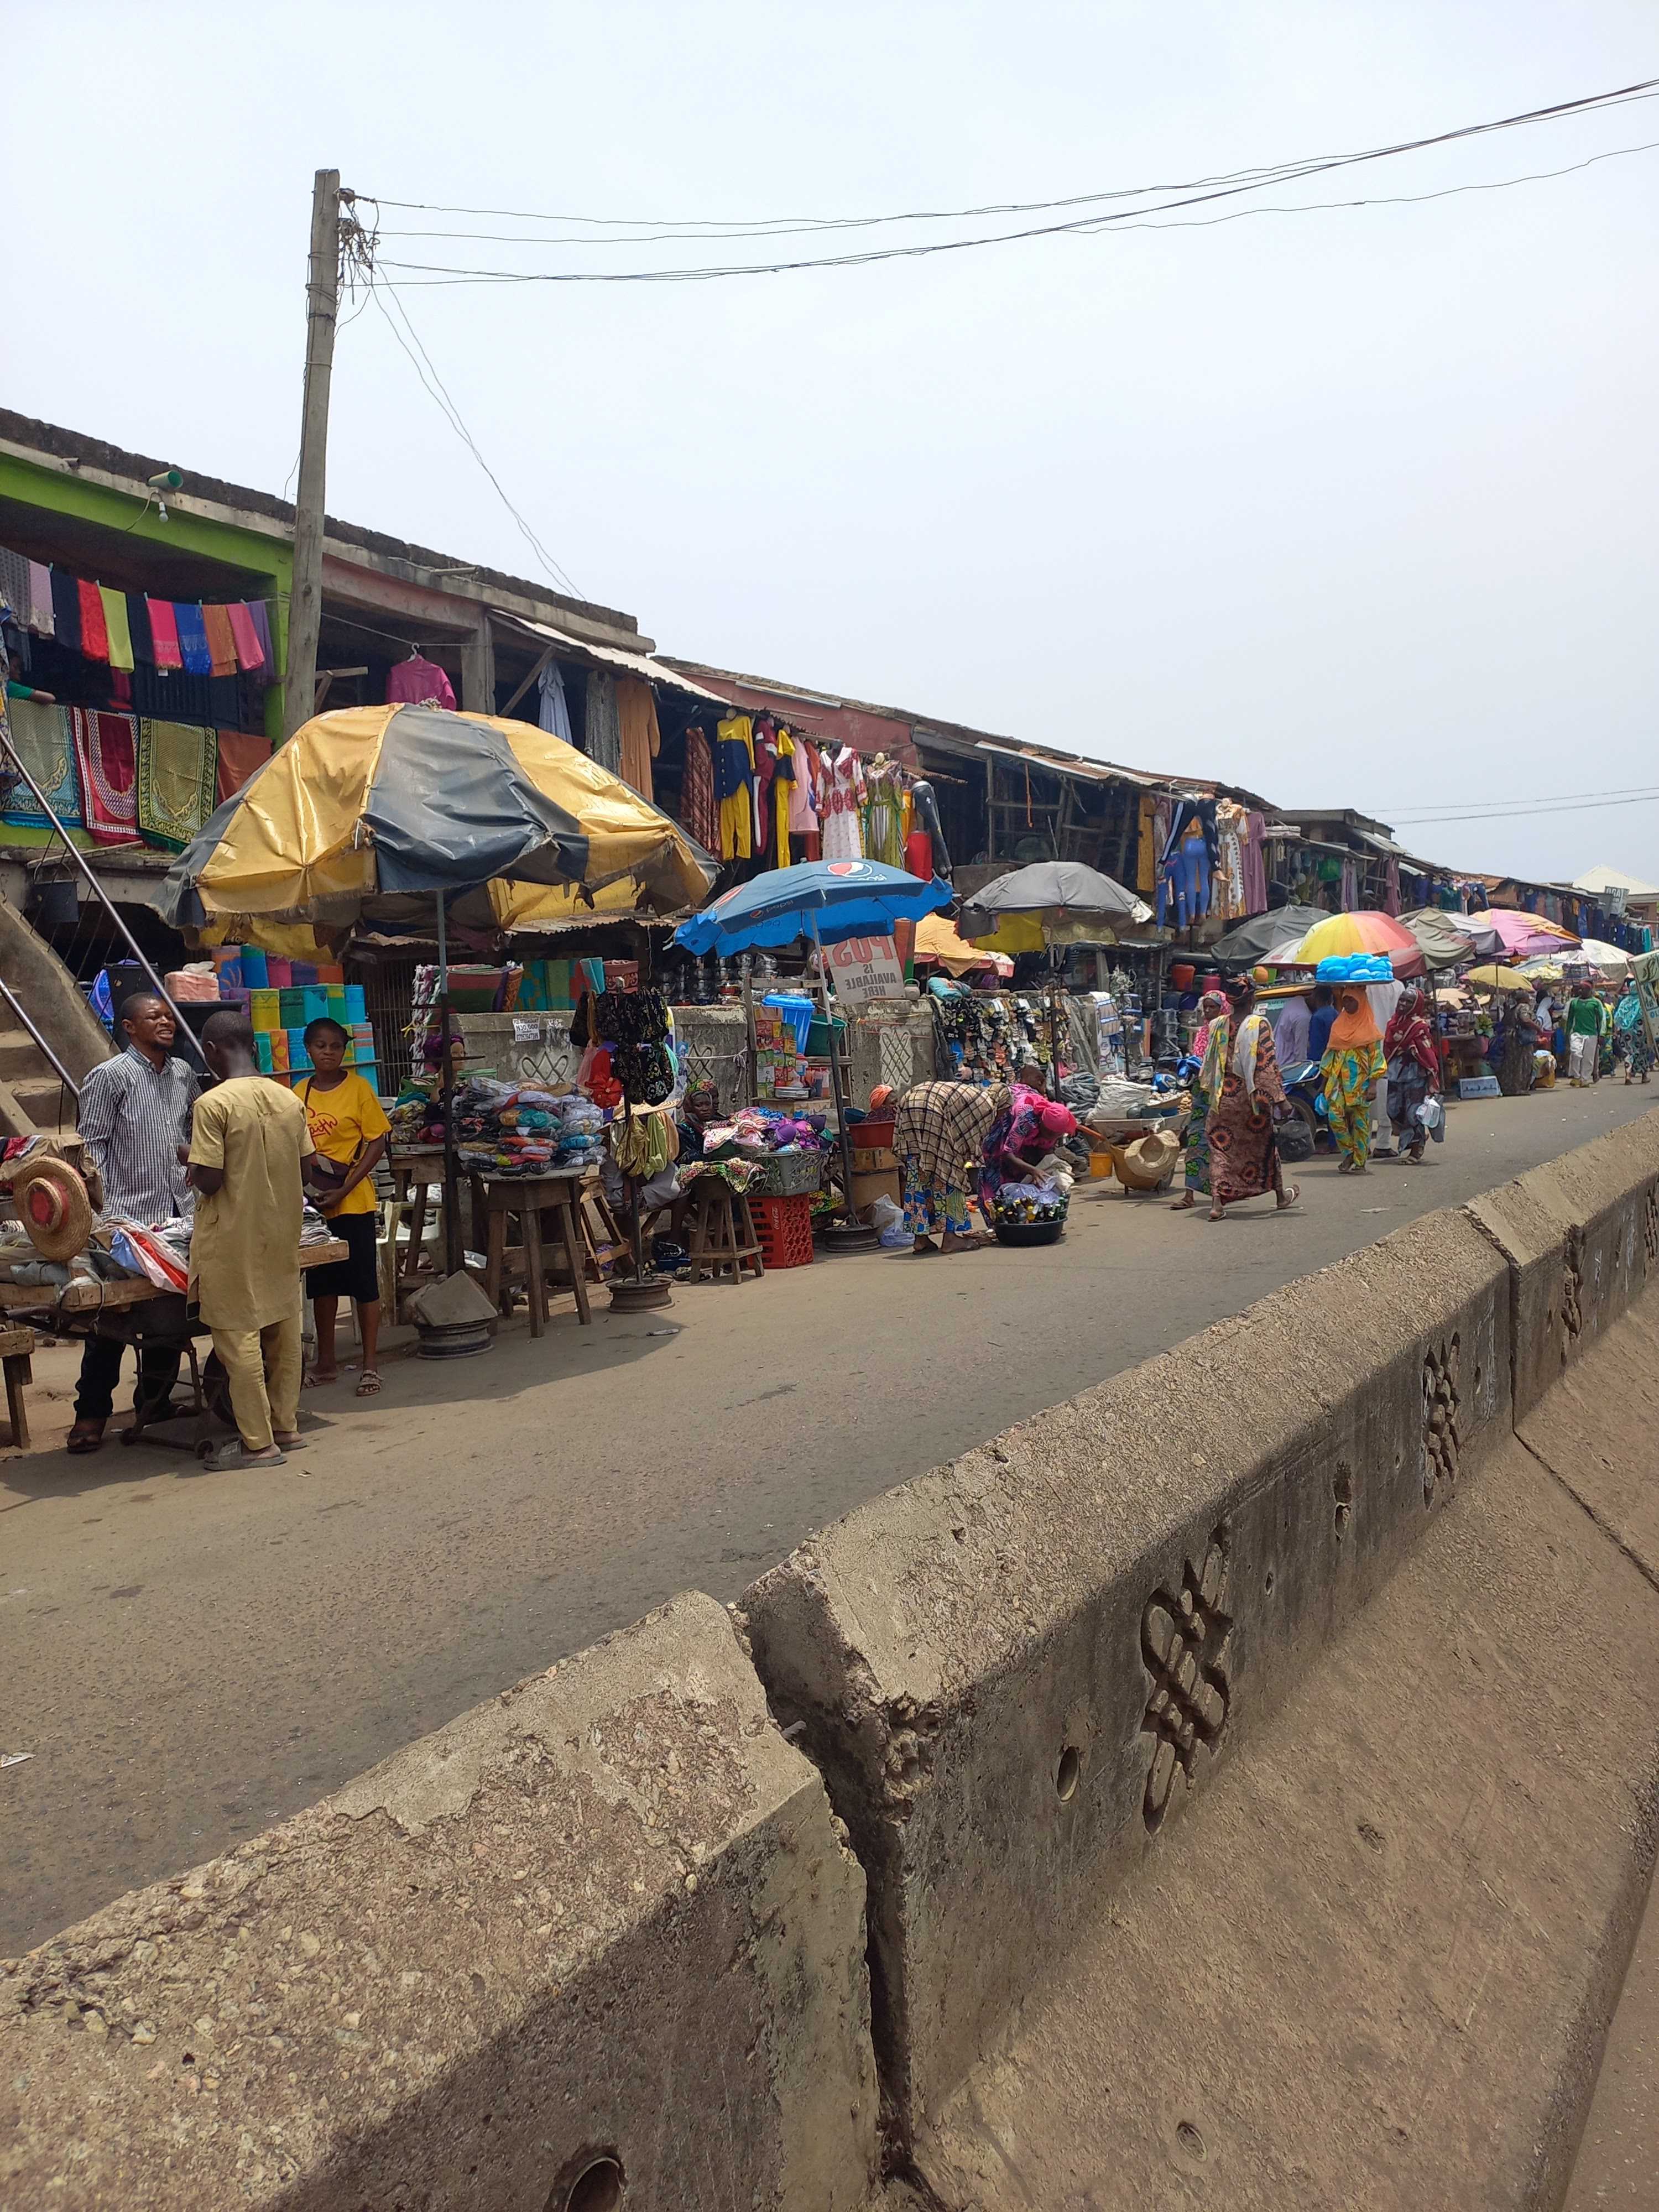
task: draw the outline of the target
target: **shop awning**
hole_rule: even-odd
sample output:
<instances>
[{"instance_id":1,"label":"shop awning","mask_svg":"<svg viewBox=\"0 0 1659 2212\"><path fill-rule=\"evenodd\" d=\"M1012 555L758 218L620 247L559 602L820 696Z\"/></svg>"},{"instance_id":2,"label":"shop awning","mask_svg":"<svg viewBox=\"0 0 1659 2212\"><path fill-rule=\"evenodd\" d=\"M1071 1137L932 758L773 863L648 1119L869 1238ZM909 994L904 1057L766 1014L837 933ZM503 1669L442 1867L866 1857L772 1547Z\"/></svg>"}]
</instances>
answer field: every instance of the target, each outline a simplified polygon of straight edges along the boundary
<instances>
[{"instance_id":1,"label":"shop awning","mask_svg":"<svg viewBox=\"0 0 1659 2212\"><path fill-rule=\"evenodd\" d=\"M502 629L511 629L553 649L555 655L566 654L577 660L592 659L654 684L665 684L689 696L707 700L723 708L730 706L729 699L651 655L630 652L580 640L544 623L495 611L491 620Z\"/></svg>"}]
</instances>

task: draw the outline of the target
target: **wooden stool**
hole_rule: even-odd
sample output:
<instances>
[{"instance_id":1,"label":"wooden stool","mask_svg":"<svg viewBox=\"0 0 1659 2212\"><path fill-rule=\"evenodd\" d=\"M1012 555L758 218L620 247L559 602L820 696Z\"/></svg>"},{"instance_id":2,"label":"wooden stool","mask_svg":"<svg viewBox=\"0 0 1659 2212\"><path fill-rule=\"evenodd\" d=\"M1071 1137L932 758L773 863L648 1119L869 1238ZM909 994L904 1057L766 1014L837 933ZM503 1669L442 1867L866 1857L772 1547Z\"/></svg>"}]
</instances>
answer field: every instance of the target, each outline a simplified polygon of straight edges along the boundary
<instances>
[{"instance_id":1,"label":"wooden stool","mask_svg":"<svg viewBox=\"0 0 1659 2212\"><path fill-rule=\"evenodd\" d=\"M9 1443L14 1449L26 1449L30 1443L23 1387L32 1380L31 1356L36 1341L32 1328L15 1328L0 1330L0 1364L3 1369L4 1389L10 1432Z\"/></svg>"},{"instance_id":2,"label":"wooden stool","mask_svg":"<svg viewBox=\"0 0 1659 2212\"><path fill-rule=\"evenodd\" d=\"M711 1174L698 1176L693 1184L688 1217L689 1281L729 1279L735 1283L743 1281L745 1266L757 1280L764 1275L764 1262L745 1195L734 1191L724 1178Z\"/></svg>"}]
</instances>

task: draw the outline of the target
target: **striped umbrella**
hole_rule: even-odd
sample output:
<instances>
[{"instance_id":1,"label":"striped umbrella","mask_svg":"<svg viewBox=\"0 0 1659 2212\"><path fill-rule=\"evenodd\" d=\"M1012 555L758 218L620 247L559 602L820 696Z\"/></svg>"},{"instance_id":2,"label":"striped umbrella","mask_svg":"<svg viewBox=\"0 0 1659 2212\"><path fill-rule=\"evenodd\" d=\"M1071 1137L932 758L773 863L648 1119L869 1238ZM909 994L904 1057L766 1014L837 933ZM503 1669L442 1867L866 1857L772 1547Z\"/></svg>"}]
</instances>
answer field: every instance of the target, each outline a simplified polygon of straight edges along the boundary
<instances>
[{"instance_id":1,"label":"striped umbrella","mask_svg":"<svg viewBox=\"0 0 1659 2212\"><path fill-rule=\"evenodd\" d=\"M1423 951L1413 934L1400 920L1377 910L1362 910L1328 916L1314 926L1302 939L1293 957L1301 965L1314 966L1324 958L1380 954L1388 956L1396 977L1421 974L1425 965Z\"/></svg>"}]
</instances>

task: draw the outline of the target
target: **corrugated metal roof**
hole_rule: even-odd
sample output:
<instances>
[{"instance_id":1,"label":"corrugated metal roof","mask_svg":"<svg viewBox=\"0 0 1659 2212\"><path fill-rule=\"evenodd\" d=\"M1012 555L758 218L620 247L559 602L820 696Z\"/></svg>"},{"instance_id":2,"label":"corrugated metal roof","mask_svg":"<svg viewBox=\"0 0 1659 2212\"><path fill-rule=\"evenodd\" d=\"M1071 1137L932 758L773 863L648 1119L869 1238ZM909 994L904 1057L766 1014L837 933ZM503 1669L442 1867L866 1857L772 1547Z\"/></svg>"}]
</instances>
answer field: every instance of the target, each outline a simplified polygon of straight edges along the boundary
<instances>
[{"instance_id":1,"label":"corrugated metal roof","mask_svg":"<svg viewBox=\"0 0 1659 2212\"><path fill-rule=\"evenodd\" d=\"M731 705L729 699L651 655L641 653L632 653L581 640L543 623L503 611L491 611L494 619L579 657L587 657L619 668L651 682L659 683L724 707Z\"/></svg>"}]
</instances>

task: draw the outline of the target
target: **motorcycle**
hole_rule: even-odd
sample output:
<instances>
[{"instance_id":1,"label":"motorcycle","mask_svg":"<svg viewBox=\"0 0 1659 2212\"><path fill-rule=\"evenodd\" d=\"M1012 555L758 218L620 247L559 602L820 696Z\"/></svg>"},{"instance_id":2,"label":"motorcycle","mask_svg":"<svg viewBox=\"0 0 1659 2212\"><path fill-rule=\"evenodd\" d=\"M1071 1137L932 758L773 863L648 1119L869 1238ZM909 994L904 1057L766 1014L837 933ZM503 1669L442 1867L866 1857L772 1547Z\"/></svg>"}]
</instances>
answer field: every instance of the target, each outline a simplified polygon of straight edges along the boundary
<instances>
[{"instance_id":1,"label":"motorcycle","mask_svg":"<svg viewBox=\"0 0 1659 2212\"><path fill-rule=\"evenodd\" d=\"M1280 1150L1290 1158L1312 1158L1322 1142L1334 1150L1334 1139L1328 1125L1328 1109L1323 1089L1321 1062L1310 1060L1298 1067L1280 1070L1291 1115L1280 1127ZM1299 1141L1293 1133L1298 1127L1304 1133Z\"/></svg>"}]
</instances>

